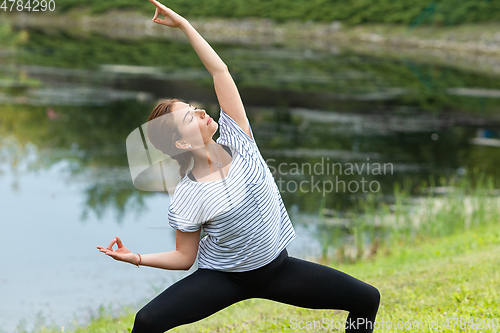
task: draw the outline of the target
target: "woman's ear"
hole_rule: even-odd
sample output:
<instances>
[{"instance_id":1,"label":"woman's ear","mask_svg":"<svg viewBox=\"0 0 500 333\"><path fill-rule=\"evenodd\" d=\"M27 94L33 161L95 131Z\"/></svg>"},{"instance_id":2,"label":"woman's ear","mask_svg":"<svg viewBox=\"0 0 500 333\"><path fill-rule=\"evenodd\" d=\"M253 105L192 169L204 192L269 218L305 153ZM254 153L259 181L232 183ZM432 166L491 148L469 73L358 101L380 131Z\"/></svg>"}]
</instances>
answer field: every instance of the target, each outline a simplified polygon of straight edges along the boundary
<instances>
[{"instance_id":1,"label":"woman's ear","mask_svg":"<svg viewBox=\"0 0 500 333\"><path fill-rule=\"evenodd\" d=\"M179 140L175 142L175 146L179 149L191 149L192 147L192 145L187 142L182 140Z\"/></svg>"}]
</instances>

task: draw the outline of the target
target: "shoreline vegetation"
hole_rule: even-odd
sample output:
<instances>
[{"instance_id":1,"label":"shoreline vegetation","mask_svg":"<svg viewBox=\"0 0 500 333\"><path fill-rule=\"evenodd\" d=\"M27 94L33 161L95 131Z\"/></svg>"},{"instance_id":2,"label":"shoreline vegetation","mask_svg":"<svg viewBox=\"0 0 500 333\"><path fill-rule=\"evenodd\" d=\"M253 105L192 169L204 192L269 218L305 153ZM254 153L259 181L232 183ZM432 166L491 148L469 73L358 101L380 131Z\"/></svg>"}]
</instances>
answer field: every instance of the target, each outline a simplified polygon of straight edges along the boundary
<instances>
[{"instance_id":1,"label":"shoreline vegetation","mask_svg":"<svg viewBox=\"0 0 500 333\"><path fill-rule=\"evenodd\" d=\"M271 46L281 45L292 48L311 50L322 50L337 54L342 50L374 55L398 58L402 57L440 64L453 65L465 69L472 69L488 74L500 74L500 23L470 23L452 26L436 26L422 25L414 27L403 25L373 23L353 26L347 26L338 21L327 23L293 20L280 23L266 18L203 18L186 16L190 23L211 43ZM114 9L98 14L92 13L88 7L72 8L64 13L44 13L40 15L31 15L27 13L10 13L1 15L17 30L28 28L40 29L50 33L55 30L63 30L76 38L85 39L89 34L98 33L111 39L128 40L147 38L157 38L188 43L182 31L175 29L169 29L151 22L152 16L128 9Z\"/></svg>"}]
</instances>

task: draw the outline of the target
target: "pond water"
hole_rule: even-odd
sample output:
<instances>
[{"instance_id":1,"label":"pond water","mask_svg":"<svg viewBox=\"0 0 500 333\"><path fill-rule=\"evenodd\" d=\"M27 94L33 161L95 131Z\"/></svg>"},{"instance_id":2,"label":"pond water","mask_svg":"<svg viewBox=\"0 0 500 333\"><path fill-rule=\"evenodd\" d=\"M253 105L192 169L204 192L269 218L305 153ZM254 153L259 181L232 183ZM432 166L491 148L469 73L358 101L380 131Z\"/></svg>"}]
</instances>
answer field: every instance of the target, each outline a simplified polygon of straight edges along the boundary
<instances>
[{"instance_id":1,"label":"pond water","mask_svg":"<svg viewBox=\"0 0 500 333\"><path fill-rule=\"evenodd\" d=\"M131 304L138 309L168 286L195 270L196 265L186 272L166 271L114 261L97 250L96 245L107 246L114 236L119 236L128 248L141 254L175 250L175 230L169 227L167 217L169 198L163 193L147 192L134 189L128 167L125 140L130 133L145 122L158 99L175 96L204 109L217 121L219 110L212 79L189 44L148 38L134 41L111 40L95 33L81 40L63 31L47 33L31 28L28 44L17 45L17 57L2 52L0 72L0 200L2 230L0 248L4 256L0 279L0 331L11 332L24 325L30 331L42 323L71 328L73 320L84 325L102 304L118 313L123 305ZM291 49L281 45L262 47L213 44L214 48L229 67L243 100L258 145L276 179L298 236L288 247L289 255L314 260L319 257L324 246L318 212L321 207L340 213L358 209L355 199L371 191L381 194L382 200L391 201L395 183L411 180L414 186L433 178L469 175L472 170L494 178L498 188L500 155L500 81L496 73L487 74L428 62L360 54L334 47L335 51Z\"/></svg>"}]
</instances>

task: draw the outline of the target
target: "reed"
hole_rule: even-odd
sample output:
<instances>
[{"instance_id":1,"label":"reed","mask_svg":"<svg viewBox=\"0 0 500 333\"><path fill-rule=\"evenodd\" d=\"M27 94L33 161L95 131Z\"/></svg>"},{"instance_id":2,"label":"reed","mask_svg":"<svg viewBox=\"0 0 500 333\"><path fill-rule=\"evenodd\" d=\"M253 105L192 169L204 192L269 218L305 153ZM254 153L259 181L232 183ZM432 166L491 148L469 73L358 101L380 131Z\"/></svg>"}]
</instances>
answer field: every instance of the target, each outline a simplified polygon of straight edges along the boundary
<instances>
[{"instance_id":1,"label":"reed","mask_svg":"<svg viewBox=\"0 0 500 333\"><path fill-rule=\"evenodd\" d=\"M348 220L347 224L341 225L333 223L333 227L327 228L323 226L321 230L322 257L320 262L351 263L363 260L368 260L381 253L387 255L406 246L417 245L424 242L479 227L500 223L500 191L495 188L493 177L488 177L476 170L468 171L469 177L452 176L435 178L431 177L426 181L414 185L411 179L402 183L395 183L392 196L370 193L366 196L357 198L357 209L341 214L334 210L335 214L327 217L321 212L320 216L325 226L336 220ZM327 258L328 250L335 246L333 258ZM323 201L320 211L326 210Z\"/></svg>"}]
</instances>

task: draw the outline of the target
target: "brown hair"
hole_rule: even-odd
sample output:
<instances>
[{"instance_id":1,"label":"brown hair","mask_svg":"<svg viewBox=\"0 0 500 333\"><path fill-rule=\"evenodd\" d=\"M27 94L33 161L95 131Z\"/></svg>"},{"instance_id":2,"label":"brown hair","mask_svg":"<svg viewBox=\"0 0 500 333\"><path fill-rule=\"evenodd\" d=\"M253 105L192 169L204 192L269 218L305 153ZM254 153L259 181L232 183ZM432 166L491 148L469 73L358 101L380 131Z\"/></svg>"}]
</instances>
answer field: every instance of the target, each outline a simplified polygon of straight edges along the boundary
<instances>
[{"instance_id":1,"label":"brown hair","mask_svg":"<svg viewBox=\"0 0 500 333\"><path fill-rule=\"evenodd\" d=\"M192 152L186 150L177 148L175 145L175 141L182 139L182 137L172 117L164 117L165 119L161 121L149 122L152 120L172 112L174 102L184 102L176 98L166 99L159 102L155 108L152 111L148 119L147 133L149 139L153 146L177 161L180 167L179 172L182 179L185 176L193 158Z\"/></svg>"}]
</instances>

